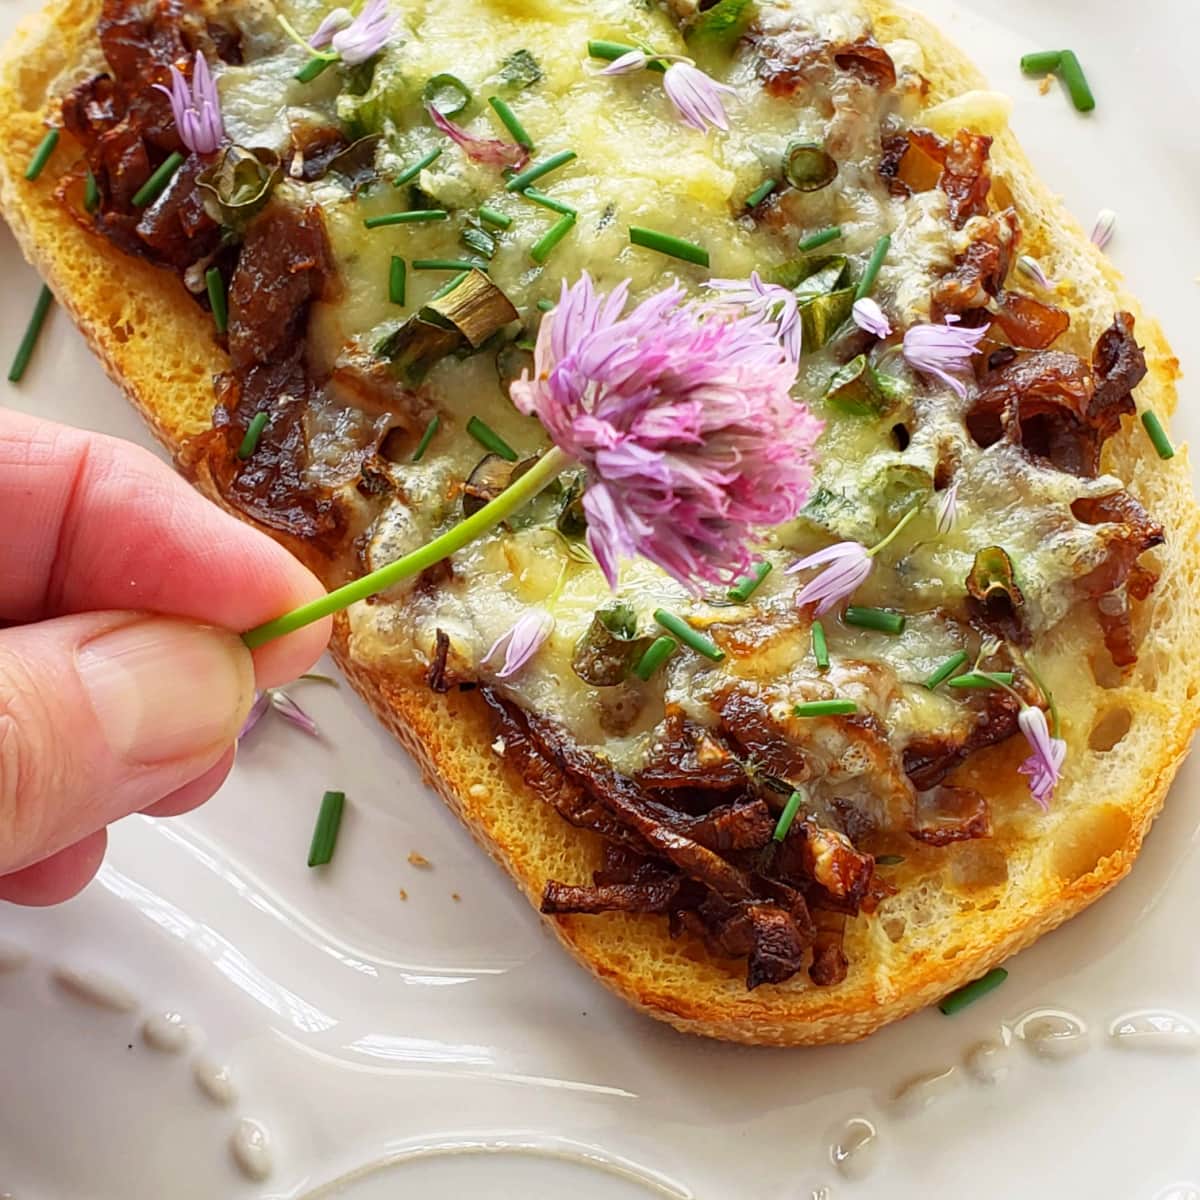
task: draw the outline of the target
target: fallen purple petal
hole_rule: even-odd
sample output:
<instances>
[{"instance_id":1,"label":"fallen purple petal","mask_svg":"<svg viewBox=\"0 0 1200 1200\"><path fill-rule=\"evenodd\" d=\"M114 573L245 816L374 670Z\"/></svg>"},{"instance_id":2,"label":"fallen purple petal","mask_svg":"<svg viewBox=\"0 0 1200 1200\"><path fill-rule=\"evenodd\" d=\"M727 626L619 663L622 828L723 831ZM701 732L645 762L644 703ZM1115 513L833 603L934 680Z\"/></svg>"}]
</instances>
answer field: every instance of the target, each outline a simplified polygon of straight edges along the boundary
<instances>
[{"instance_id":1,"label":"fallen purple petal","mask_svg":"<svg viewBox=\"0 0 1200 1200\"><path fill-rule=\"evenodd\" d=\"M269 693L271 705L285 719L311 736L318 737L319 733L317 725L289 695L280 689L271 689Z\"/></svg>"},{"instance_id":2,"label":"fallen purple petal","mask_svg":"<svg viewBox=\"0 0 1200 1200\"><path fill-rule=\"evenodd\" d=\"M1101 250L1104 250L1112 240L1115 230L1117 215L1113 210L1104 208L1098 214L1089 239Z\"/></svg>"},{"instance_id":3,"label":"fallen purple petal","mask_svg":"<svg viewBox=\"0 0 1200 1200\"><path fill-rule=\"evenodd\" d=\"M886 338L890 336L892 331L891 325L881 307L876 301L870 298L856 300L852 308L852 316L855 323L858 327L878 338Z\"/></svg>"},{"instance_id":4,"label":"fallen purple petal","mask_svg":"<svg viewBox=\"0 0 1200 1200\"><path fill-rule=\"evenodd\" d=\"M433 124L460 146L472 161L502 167L511 167L518 171L529 162L530 152L517 144L489 138L480 138L470 134L432 106L427 106L427 111Z\"/></svg>"},{"instance_id":5,"label":"fallen purple petal","mask_svg":"<svg viewBox=\"0 0 1200 1200\"><path fill-rule=\"evenodd\" d=\"M507 679L519 672L532 658L553 632L555 621L550 613L540 609L523 615L513 627L501 635L493 644L484 656L482 662L489 663L497 653L503 651L504 659L501 669L496 672L497 679Z\"/></svg>"},{"instance_id":6,"label":"fallen purple petal","mask_svg":"<svg viewBox=\"0 0 1200 1200\"><path fill-rule=\"evenodd\" d=\"M271 706L271 698L268 691L261 691L256 693L254 702L238 735L239 741L245 738L256 726Z\"/></svg>"},{"instance_id":7,"label":"fallen purple petal","mask_svg":"<svg viewBox=\"0 0 1200 1200\"><path fill-rule=\"evenodd\" d=\"M907 362L916 370L935 377L947 385L961 398L965 397L967 390L961 376L969 371L971 359L979 351L979 345L990 327L966 328L958 326L956 316L948 316L944 324L922 324L914 326L905 333L903 341L903 354Z\"/></svg>"},{"instance_id":8,"label":"fallen purple petal","mask_svg":"<svg viewBox=\"0 0 1200 1200\"><path fill-rule=\"evenodd\" d=\"M1025 705L1018 716L1018 724L1033 752L1017 769L1028 778L1030 791L1033 798L1044 810L1048 808L1056 786L1061 776L1061 769L1067 755L1067 746L1065 740L1051 737L1044 712L1039 708Z\"/></svg>"},{"instance_id":9,"label":"fallen purple petal","mask_svg":"<svg viewBox=\"0 0 1200 1200\"><path fill-rule=\"evenodd\" d=\"M870 575L873 561L865 546L858 542L848 541L824 548L802 559L786 569L788 574L820 566L827 567L804 585L796 595L796 606L815 605L814 615L819 617L852 595Z\"/></svg>"},{"instance_id":10,"label":"fallen purple petal","mask_svg":"<svg viewBox=\"0 0 1200 1200\"><path fill-rule=\"evenodd\" d=\"M729 130L729 121L721 96L725 94L736 94L732 87L719 83L689 62L676 62L668 67L663 77L664 91L684 123L702 133L707 132L710 127L725 131Z\"/></svg>"},{"instance_id":11,"label":"fallen purple petal","mask_svg":"<svg viewBox=\"0 0 1200 1200\"><path fill-rule=\"evenodd\" d=\"M615 76L633 73L645 69L649 60L647 54L643 51L634 49L612 61L609 65L597 73L606 76Z\"/></svg>"}]
</instances>

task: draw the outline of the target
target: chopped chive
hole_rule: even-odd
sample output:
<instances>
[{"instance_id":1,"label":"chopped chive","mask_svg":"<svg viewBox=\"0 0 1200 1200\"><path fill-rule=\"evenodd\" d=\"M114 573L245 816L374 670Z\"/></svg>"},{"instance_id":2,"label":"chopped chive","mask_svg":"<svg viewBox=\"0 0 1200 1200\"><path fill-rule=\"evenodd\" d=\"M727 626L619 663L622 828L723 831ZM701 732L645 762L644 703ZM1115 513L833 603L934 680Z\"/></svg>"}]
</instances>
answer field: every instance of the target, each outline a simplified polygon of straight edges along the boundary
<instances>
[{"instance_id":1,"label":"chopped chive","mask_svg":"<svg viewBox=\"0 0 1200 1200\"><path fill-rule=\"evenodd\" d=\"M573 228L577 219L574 214L568 214L561 217L530 249L530 257L535 264L542 265L554 249Z\"/></svg>"},{"instance_id":2,"label":"chopped chive","mask_svg":"<svg viewBox=\"0 0 1200 1200\"><path fill-rule=\"evenodd\" d=\"M1058 71L1059 75L1067 89L1075 108L1081 113L1090 112L1095 108L1096 103L1077 56L1072 50L1063 50L1061 55Z\"/></svg>"},{"instance_id":3,"label":"chopped chive","mask_svg":"<svg viewBox=\"0 0 1200 1200\"><path fill-rule=\"evenodd\" d=\"M754 566L749 574L739 579L733 587L728 590L727 594L730 599L738 603L744 604L761 584L772 569L772 564L764 561Z\"/></svg>"},{"instance_id":4,"label":"chopped chive","mask_svg":"<svg viewBox=\"0 0 1200 1200\"><path fill-rule=\"evenodd\" d=\"M406 302L406 291L407 271L405 261L401 256L392 256L390 261L389 280L389 299L391 303L403 306Z\"/></svg>"},{"instance_id":5,"label":"chopped chive","mask_svg":"<svg viewBox=\"0 0 1200 1200\"><path fill-rule=\"evenodd\" d=\"M901 614L878 608L854 606L848 606L843 615L845 624L895 635L901 634L905 627L905 617Z\"/></svg>"},{"instance_id":6,"label":"chopped chive","mask_svg":"<svg viewBox=\"0 0 1200 1200\"><path fill-rule=\"evenodd\" d=\"M1030 75L1044 75L1056 71L1060 65L1061 51L1045 51L1043 52L1034 52L1024 55L1020 60L1020 66L1023 73Z\"/></svg>"},{"instance_id":7,"label":"chopped chive","mask_svg":"<svg viewBox=\"0 0 1200 1200\"><path fill-rule=\"evenodd\" d=\"M449 214L444 210L431 209L427 210L413 210L386 214L374 217L366 218L363 223L366 228L371 229L388 226L449 220Z\"/></svg>"},{"instance_id":8,"label":"chopped chive","mask_svg":"<svg viewBox=\"0 0 1200 1200\"><path fill-rule=\"evenodd\" d=\"M641 227L631 226L629 230L630 243L656 251L665 255L706 267L710 266L710 258L708 250L694 243L677 237Z\"/></svg>"},{"instance_id":9,"label":"chopped chive","mask_svg":"<svg viewBox=\"0 0 1200 1200\"><path fill-rule=\"evenodd\" d=\"M675 637L682 643L711 661L718 662L724 659L725 653L711 640L695 630L681 618L663 609L656 609L653 614L656 622Z\"/></svg>"},{"instance_id":10,"label":"chopped chive","mask_svg":"<svg viewBox=\"0 0 1200 1200\"><path fill-rule=\"evenodd\" d=\"M1003 968L994 968L982 977L949 994L937 1006L944 1015L950 1016L955 1014L998 987L1008 978L1008 972Z\"/></svg>"},{"instance_id":11,"label":"chopped chive","mask_svg":"<svg viewBox=\"0 0 1200 1200\"><path fill-rule=\"evenodd\" d=\"M516 143L526 149L530 150L534 148L533 140L513 112L510 106L501 98L497 96L491 96L488 102L506 128L512 135Z\"/></svg>"},{"instance_id":12,"label":"chopped chive","mask_svg":"<svg viewBox=\"0 0 1200 1200\"><path fill-rule=\"evenodd\" d=\"M428 423L410 461L416 463L422 459L428 448L433 438L440 428L440 419L438 415L434 415Z\"/></svg>"},{"instance_id":13,"label":"chopped chive","mask_svg":"<svg viewBox=\"0 0 1200 1200\"><path fill-rule=\"evenodd\" d=\"M226 333L228 320L226 288L220 270L215 267L209 267L205 274L206 287L215 327L218 333Z\"/></svg>"},{"instance_id":14,"label":"chopped chive","mask_svg":"<svg viewBox=\"0 0 1200 1200\"><path fill-rule=\"evenodd\" d=\"M798 812L805 799L805 793L800 790L794 790L789 797L779 818L773 834L773 840L782 843L786 838Z\"/></svg>"},{"instance_id":15,"label":"chopped chive","mask_svg":"<svg viewBox=\"0 0 1200 1200\"><path fill-rule=\"evenodd\" d=\"M664 635L659 637L649 646L633 669L635 675L647 682L674 653L678 648L678 643L672 638Z\"/></svg>"},{"instance_id":16,"label":"chopped chive","mask_svg":"<svg viewBox=\"0 0 1200 1200\"><path fill-rule=\"evenodd\" d=\"M878 239L867 264L862 278L859 282L855 291L855 301L865 298L871 293L884 260L890 248L891 242L891 235L885 234Z\"/></svg>"},{"instance_id":17,"label":"chopped chive","mask_svg":"<svg viewBox=\"0 0 1200 1200\"><path fill-rule=\"evenodd\" d=\"M875 861L877 866L895 866L903 863L907 860L903 856L892 854L876 856Z\"/></svg>"},{"instance_id":18,"label":"chopped chive","mask_svg":"<svg viewBox=\"0 0 1200 1200\"><path fill-rule=\"evenodd\" d=\"M963 689L984 689L1002 685L1012 686L1014 676L1012 672L969 672L949 680L948 686Z\"/></svg>"},{"instance_id":19,"label":"chopped chive","mask_svg":"<svg viewBox=\"0 0 1200 1200\"><path fill-rule=\"evenodd\" d=\"M637 49L635 46L603 40L589 40L588 45L588 53L590 57L601 59L608 61L613 61ZM665 73L666 66L658 60L651 59L647 64L647 69Z\"/></svg>"},{"instance_id":20,"label":"chopped chive","mask_svg":"<svg viewBox=\"0 0 1200 1200\"><path fill-rule=\"evenodd\" d=\"M16 383L21 380L33 354L41 330L50 307L53 302L53 295L48 287L43 285L40 291L24 334L8 373L9 382Z\"/></svg>"},{"instance_id":21,"label":"chopped chive","mask_svg":"<svg viewBox=\"0 0 1200 1200\"><path fill-rule=\"evenodd\" d=\"M143 186L134 194L132 201L133 207L143 207L155 199L165 188L174 174L183 163L184 157L180 152L173 152L153 173Z\"/></svg>"},{"instance_id":22,"label":"chopped chive","mask_svg":"<svg viewBox=\"0 0 1200 1200\"><path fill-rule=\"evenodd\" d=\"M1147 410L1141 416L1142 423L1160 459L1165 460L1171 459L1174 455L1175 451L1155 412Z\"/></svg>"},{"instance_id":23,"label":"chopped chive","mask_svg":"<svg viewBox=\"0 0 1200 1200\"><path fill-rule=\"evenodd\" d=\"M472 224L465 227L460 235L460 239L466 247L489 261L494 257L497 247L494 235L480 226Z\"/></svg>"},{"instance_id":24,"label":"chopped chive","mask_svg":"<svg viewBox=\"0 0 1200 1200\"><path fill-rule=\"evenodd\" d=\"M534 188L528 188L521 192L523 196L534 203L564 215L577 215L578 210L574 207L556 199Z\"/></svg>"},{"instance_id":25,"label":"chopped chive","mask_svg":"<svg viewBox=\"0 0 1200 1200\"><path fill-rule=\"evenodd\" d=\"M793 714L798 717L817 717L841 715L851 715L857 713L858 707L855 701L847 699L833 699L829 700L805 702L794 705Z\"/></svg>"},{"instance_id":26,"label":"chopped chive","mask_svg":"<svg viewBox=\"0 0 1200 1200\"><path fill-rule=\"evenodd\" d=\"M510 192L519 192L540 178L576 159L576 152L569 150L564 150L512 177L506 184L506 190Z\"/></svg>"},{"instance_id":27,"label":"chopped chive","mask_svg":"<svg viewBox=\"0 0 1200 1200\"><path fill-rule=\"evenodd\" d=\"M489 264L485 260L477 259L462 260L446 259L414 259L412 263L412 269L422 271L427 270L465 272L476 268L487 274Z\"/></svg>"},{"instance_id":28,"label":"chopped chive","mask_svg":"<svg viewBox=\"0 0 1200 1200\"><path fill-rule=\"evenodd\" d=\"M237 453L237 457L242 460L247 460L254 454L263 431L268 423L269 418L267 412L258 412L250 423Z\"/></svg>"},{"instance_id":29,"label":"chopped chive","mask_svg":"<svg viewBox=\"0 0 1200 1200\"><path fill-rule=\"evenodd\" d=\"M447 295L458 287L469 275L470 271L463 271L447 282L440 288L429 298L431 302Z\"/></svg>"},{"instance_id":30,"label":"chopped chive","mask_svg":"<svg viewBox=\"0 0 1200 1200\"><path fill-rule=\"evenodd\" d=\"M57 146L60 136L60 131L56 128L50 128L45 134L35 151L24 173L24 178L29 181L35 181L41 173Z\"/></svg>"},{"instance_id":31,"label":"chopped chive","mask_svg":"<svg viewBox=\"0 0 1200 1200\"><path fill-rule=\"evenodd\" d=\"M546 313L553 311L556 306L555 302L547 299L541 299L537 301L537 307L541 312Z\"/></svg>"},{"instance_id":32,"label":"chopped chive","mask_svg":"<svg viewBox=\"0 0 1200 1200\"><path fill-rule=\"evenodd\" d=\"M778 181L768 178L752 191L747 197L745 205L748 210L756 208L766 200L778 185Z\"/></svg>"},{"instance_id":33,"label":"chopped chive","mask_svg":"<svg viewBox=\"0 0 1200 1200\"><path fill-rule=\"evenodd\" d=\"M307 862L310 868L325 865L331 861L336 845L345 802L345 793L336 791L328 791L324 794L312 838Z\"/></svg>"},{"instance_id":34,"label":"chopped chive","mask_svg":"<svg viewBox=\"0 0 1200 1200\"><path fill-rule=\"evenodd\" d=\"M936 689L959 669L967 660L967 651L960 651L940 665L924 682L924 687L931 691Z\"/></svg>"},{"instance_id":35,"label":"chopped chive","mask_svg":"<svg viewBox=\"0 0 1200 1200\"><path fill-rule=\"evenodd\" d=\"M481 206L478 211L481 220L496 227L507 230L513 225L513 218L489 206Z\"/></svg>"},{"instance_id":36,"label":"chopped chive","mask_svg":"<svg viewBox=\"0 0 1200 1200\"><path fill-rule=\"evenodd\" d=\"M441 147L436 147L408 167L404 168L401 172L393 181L393 186L402 187L418 177L420 173L437 160L443 152Z\"/></svg>"},{"instance_id":37,"label":"chopped chive","mask_svg":"<svg viewBox=\"0 0 1200 1200\"><path fill-rule=\"evenodd\" d=\"M510 462L517 462L519 457L516 451L511 448L506 441L477 416L472 416L469 420L466 427L466 432L486 449Z\"/></svg>"},{"instance_id":38,"label":"chopped chive","mask_svg":"<svg viewBox=\"0 0 1200 1200\"><path fill-rule=\"evenodd\" d=\"M97 180L90 169L86 172L83 200L85 211L92 214L99 208L100 198Z\"/></svg>"},{"instance_id":39,"label":"chopped chive","mask_svg":"<svg viewBox=\"0 0 1200 1200\"><path fill-rule=\"evenodd\" d=\"M811 641L814 660L819 670L824 671L829 669L830 662L825 631L822 622L818 620L814 620L811 627Z\"/></svg>"},{"instance_id":40,"label":"chopped chive","mask_svg":"<svg viewBox=\"0 0 1200 1200\"><path fill-rule=\"evenodd\" d=\"M294 78L301 83L307 83L312 81L325 71L336 60L323 56L313 56L305 66L295 73Z\"/></svg>"},{"instance_id":41,"label":"chopped chive","mask_svg":"<svg viewBox=\"0 0 1200 1200\"><path fill-rule=\"evenodd\" d=\"M455 116L463 112L472 102L473 94L464 82L455 75L448 73L439 73L429 79L424 85L421 95L423 102L445 117Z\"/></svg>"},{"instance_id":42,"label":"chopped chive","mask_svg":"<svg viewBox=\"0 0 1200 1200\"><path fill-rule=\"evenodd\" d=\"M798 247L799 251L806 252L818 248L842 237L842 230L840 226L830 226L800 240Z\"/></svg>"}]
</instances>

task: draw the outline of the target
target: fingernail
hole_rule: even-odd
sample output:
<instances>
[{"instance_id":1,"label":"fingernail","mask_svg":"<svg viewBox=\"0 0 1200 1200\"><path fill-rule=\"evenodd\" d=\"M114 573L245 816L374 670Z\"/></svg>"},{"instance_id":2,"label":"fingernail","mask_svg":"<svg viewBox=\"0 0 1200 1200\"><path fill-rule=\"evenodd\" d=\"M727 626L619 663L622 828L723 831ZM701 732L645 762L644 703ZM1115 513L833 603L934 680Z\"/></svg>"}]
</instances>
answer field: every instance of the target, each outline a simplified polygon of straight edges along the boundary
<instances>
[{"instance_id":1,"label":"fingernail","mask_svg":"<svg viewBox=\"0 0 1200 1200\"><path fill-rule=\"evenodd\" d=\"M114 753L132 763L151 764L186 758L234 741L253 699L254 679L251 656L236 634L171 618L148 617L99 635L78 648L76 655L78 673L104 735Z\"/></svg>"}]
</instances>

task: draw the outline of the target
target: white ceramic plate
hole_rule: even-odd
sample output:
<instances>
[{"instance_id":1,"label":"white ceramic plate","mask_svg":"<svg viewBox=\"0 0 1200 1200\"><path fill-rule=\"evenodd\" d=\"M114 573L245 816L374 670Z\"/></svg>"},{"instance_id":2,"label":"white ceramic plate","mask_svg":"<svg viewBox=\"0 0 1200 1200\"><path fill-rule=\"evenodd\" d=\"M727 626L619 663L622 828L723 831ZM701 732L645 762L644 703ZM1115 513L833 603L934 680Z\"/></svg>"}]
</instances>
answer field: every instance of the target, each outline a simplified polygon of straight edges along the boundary
<instances>
[{"instance_id":1,"label":"white ceramic plate","mask_svg":"<svg viewBox=\"0 0 1200 1200\"><path fill-rule=\"evenodd\" d=\"M163 824L135 818L117 828L102 876L80 899L50 912L0 911L0 1197L207 1200L217 1197L573 1196L601 1200L653 1195L773 1200L1058 1197L1183 1200L1200 1196L1200 1033L1112 1038L1110 1027L1192 1030L1200 1020L1200 963L1193 917L1200 908L1200 770L1186 767L1132 877L1111 897L1013 962L1007 985L954 1019L930 1010L851 1049L757 1051L692 1041L630 1012L577 969L351 695L309 683L303 697L326 735L319 744L275 720L261 725L219 798L195 815ZM1014 122L1038 168L1086 224L1103 205L1121 214L1111 253L1170 336L1188 371L1200 366L1193 333L1200 328L1196 48L1200 40L1200 8L1183 0L925 1L921 3L1016 101ZM54 313L24 385L0 393L1 403L149 443L149 439L61 313ZM1042 96L1016 67L1021 52L1069 44L1081 52L1100 103L1094 117L1079 119L1060 93ZM15 348L37 285L6 232L0 231L0 360ZM335 864L325 873L303 866L313 818L323 788L342 787L350 799ZM1041 1058L1020 1035L1020 1018L1043 1008L1070 1014L1087 1032L1050 1043L1059 1055ZM54 981L58 969L98 973L123 988L129 1011L103 1009ZM269 1178L251 1182L230 1150L242 1119L257 1121L269 1138ZM188 1048L172 1053L147 1046L142 1022L160 1013L179 1012L194 1031ZM192 1075L198 1056L229 1068L238 1095L225 1107L204 1096ZM985 1038L1008 1044L999 1081L983 1084L967 1070L971 1049ZM875 1143L837 1166L830 1152L852 1117L876 1127ZM1184 381L1179 433L1200 433L1191 383ZM898 1104L894 1093L917 1076L947 1071L947 1078ZM12 25L25 0L0 0L0 23ZM409 865L414 849L433 866Z\"/></svg>"}]
</instances>

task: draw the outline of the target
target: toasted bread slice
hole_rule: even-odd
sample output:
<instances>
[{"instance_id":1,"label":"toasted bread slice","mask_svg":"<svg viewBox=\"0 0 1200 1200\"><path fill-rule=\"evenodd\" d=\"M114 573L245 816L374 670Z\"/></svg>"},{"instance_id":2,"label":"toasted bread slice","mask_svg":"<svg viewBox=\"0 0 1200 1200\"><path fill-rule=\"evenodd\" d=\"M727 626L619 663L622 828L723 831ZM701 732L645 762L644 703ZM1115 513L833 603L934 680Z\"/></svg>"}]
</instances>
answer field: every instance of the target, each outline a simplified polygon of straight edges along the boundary
<instances>
[{"instance_id":1,"label":"toasted bread slice","mask_svg":"<svg viewBox=\"0 0 1200 1200\"><path fill-rule=\"evenodd\" d=\"M851 969L843 984L822 989L799 979L746 992L741 964L720 962L687 938L673 941L658 916L555 917L551 925L570 953L632 1005L687 1032L740 1042L792 1045L851 1041L940 999L1086 907L1128 872L1200 720L1200 658L1193 649L1200 627L1200 515L1193 500L1187 452L1161 463L1135 423L1107 446L1106 468L1119 475L1167 529L1167 543L1156 554L1162 580L1141 613L1144 636L1139 664L1128 678L1088 667L1098 646L1094 625L1068 620L1050 636L1055 660L1076 665L1053 680L1070 746L1067 773L1047 819L1004 821L993 839L918 858L892 876L901 889L876 915L852 921L845 941ZM207 319L170 274L124 255L77 224L54 198L55 171L30 184L22 177L53 99L97 66L97 0L62 0L26 22L7 48L0 85L0 205L24 249L120 387L171 452L211 423L211 376L226 366ZM338 624L333 651L351 683L422 767L427 779L536 906L547 878L584 880L599 861L599 840L570 826L532 794L490 746L492 737L485 705L473 694L438 696L356 660L344 620ZM1094 337L1120 308L1133 312L1151 369L1138 401L1164 416L1174 410L1177 364L1157 325L1146 318L1079 227L1036 178L1010 132L1001 131L992 154L997 188L1008 190L1023 219L1028 245L1059 284L1057 302L1071 312L1073 327ZM985 86L976 71L929 23L913 14L870 0L878 39L911 38L924 48L932 103ZM1013 770L1021 749L1010 744L974 756L970 772L992 799L994 810L1030 808ZM57 154L75 153L67 138Z\"/></svg>"}]
</instances>

